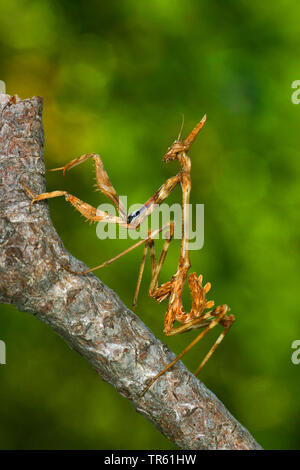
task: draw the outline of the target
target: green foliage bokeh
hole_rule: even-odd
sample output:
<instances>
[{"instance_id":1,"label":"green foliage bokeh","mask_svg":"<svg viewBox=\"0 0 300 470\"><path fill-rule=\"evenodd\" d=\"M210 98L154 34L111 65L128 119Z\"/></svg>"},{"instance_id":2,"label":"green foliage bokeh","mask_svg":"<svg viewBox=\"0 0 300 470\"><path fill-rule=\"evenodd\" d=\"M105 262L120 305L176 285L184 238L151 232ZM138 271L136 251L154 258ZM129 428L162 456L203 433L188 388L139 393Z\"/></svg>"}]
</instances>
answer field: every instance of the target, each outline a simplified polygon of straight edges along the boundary
<instances>
[{"instance_id":1,"label":"green foliage bokeh","mask_svg":"<svg viewBox=\"0 0 300 470\"><path fill-rule=\"evenodd\" d=\"M280 0L271 4L257 1L229 0L225 2L188 0L119 1L13 0L0 2L0 79L6 82L7 92L25 98L40 94L44 99L45 159L47 169L59 166L84 153L95 152L100 154L113 184L119 194L128 196L128 203L144 202L177 168L176 164L163 165L162 156L178 134L182 112L185 116L184 135L207 112L207 123L190 153L192 161L192 184L191 203L205 203L205 241L203 249L191 252L192 269L212 283L211 299L229 305L237 320L230 333L204 369L201 378L264 448L285 449L299 448L299 366L291 363L292 341L300 339L299 290L299 237L297 232L299 204L299 136L300 107L291 102L291 83L299 78L299 2ZM7 364L0 367L0 449L30 448L167 449L175 447L166 439L109 385L100 380L87 362L73 351L46 325L8 305L0 305L0 338L7 344ZM89 225L61 199L50 200L51 217L67 249L91 267L125 249L132 241L97 239L95 225ZM106 198L93 190L94 178L92 163L87 162L69 173L65 179L58 173L47 173L47 190L65 189L97 207ZM141 254L141 248L96 274L129 305L132 300ZM158 305L146 295L151 275L148 261L137 311L149 328L175 352L179 352L196 333L170 338L163 336L162 327L166 304ZM183 361L192 370L196 369L218 331L187 355ZM168 279L176 268L179 246L174 243L162 273L162 280ZM179 188L170 200L180 202Z\"/></svg>"}]
</instances>

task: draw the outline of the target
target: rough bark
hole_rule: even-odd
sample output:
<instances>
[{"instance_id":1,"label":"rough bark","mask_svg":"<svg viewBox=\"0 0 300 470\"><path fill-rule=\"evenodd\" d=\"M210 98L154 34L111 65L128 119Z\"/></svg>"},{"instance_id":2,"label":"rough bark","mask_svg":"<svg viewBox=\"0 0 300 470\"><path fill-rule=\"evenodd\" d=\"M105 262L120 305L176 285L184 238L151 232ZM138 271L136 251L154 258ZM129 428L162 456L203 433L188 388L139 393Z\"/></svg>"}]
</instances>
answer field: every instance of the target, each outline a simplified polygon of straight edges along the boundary
<instances>
[{"instance_id":1,"label":"rough bark","mask_svg":"<svg viewBox=\"0 0 300 470\"><path fill-rule=\"evenodd\" d=\"M245 428L232 416L221 402L197 379L180 362L160 378L140 400L139 396L148 380L176 357L164 344L157 340L141 320L122 303L116 294L92 274L80 277L71 274L62 268L62 264L68 264L74 271L87 268L66 251L50 220L47 202L38 203L29 211L29 199L22 186L22 180L37 194L45 191L43 151L42 98L36 97L13 103L8 95L0 94L0 247L0 302L14 304L21 312L28 312L49 325L74 349L88 360L102 379L116 387L120 394L130 400L137 411L146 417L168 438L180 448L187 449L261 449Z\"/></svg>"}]
</instances>

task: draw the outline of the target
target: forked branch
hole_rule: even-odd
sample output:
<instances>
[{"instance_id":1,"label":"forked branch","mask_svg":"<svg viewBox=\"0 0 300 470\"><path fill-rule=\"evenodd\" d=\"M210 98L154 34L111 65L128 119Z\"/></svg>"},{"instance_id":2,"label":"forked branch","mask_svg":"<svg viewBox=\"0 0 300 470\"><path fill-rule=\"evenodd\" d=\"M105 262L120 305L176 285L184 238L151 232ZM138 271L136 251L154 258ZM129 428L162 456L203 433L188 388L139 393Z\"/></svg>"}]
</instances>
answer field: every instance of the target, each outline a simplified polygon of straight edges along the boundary
<instances>
[{"instance_id":1,"label":"forked branch","mask_svg":"<svg viewBox=\"0 0 300 470\"><path fill-rule=\"evenodd\" d=\"M21 183L22 181L37 194L45 192L43 152L42 99L38 97L14 102L8 95L0 94L0 247L0 302L13 304L21 311L30 313L51 326L71 347L82 355L90 362L102 379L112 384L120 393L131 401L136 410L146 417L180 448L189 449L261 449L246 429L238 423L215 396L179 362L164 374L142 398L138 397L148 381L174 359L174 355L165 345L155 338L143 322L126 307L113 292L91 273L85 276L76 276L61 267L65 265L75 272L87 270L85 266L66 251L50 220L47 202L43 201L33 205L32 211L29 210L30 201Z\"/></svg>"}]
</instances>

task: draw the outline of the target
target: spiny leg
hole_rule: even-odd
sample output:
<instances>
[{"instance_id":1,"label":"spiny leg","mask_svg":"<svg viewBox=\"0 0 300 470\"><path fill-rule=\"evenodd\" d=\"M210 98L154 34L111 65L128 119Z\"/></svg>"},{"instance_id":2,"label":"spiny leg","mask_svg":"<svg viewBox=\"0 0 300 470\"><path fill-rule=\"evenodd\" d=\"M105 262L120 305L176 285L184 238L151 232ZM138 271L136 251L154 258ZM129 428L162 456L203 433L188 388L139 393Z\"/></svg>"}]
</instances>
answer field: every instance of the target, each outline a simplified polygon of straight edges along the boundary
<instances>
[{"instance_id":1,"label":"spiny leg","mask_svg":"<svg viewBox=\"0 0 300 470\"><path fill-rule=\"evenodd\" d=\"M116 206L121 217L121 218L126 219L126 214L124 206L121 201L110 181L101 159L99 155L94 153L86 154L74 159L67 164L63 167L51 169L48 171L56 171L63 170L63 175L72 168L91 158L93 159L95 166L96 177L96 181L98 189L112 201Z\"/></svg>"},{"instance_id":2,"label":"spiny leg","mask_svg":"<svg viewBox=\"0 0 300 470\"><path fill-rule=\"evenodd\" d=\"M37 196L35 196L33 192L22 182L21 183L29 197L31 198L30 207L30 212L32 209L32 207L34 203L39 201L51 198L62 196L66 196L68 192L64 191L60 191L60 190L47 193L43 193Z\"/></svg>"},{"instance_id":3,"label":"spiny leg","mask_svg":"<svg viewBox=\"0 0 300 470\"><path fill-rule=\"evenodd\" d=\"M216 319L211 320L208 326L188 345L176 358L161 371L153 378L152 378L150 382L143 391L140 396L141 397L144 395L157 379L161 376L174 365L194 346L212 329L218 324L219 324L222 319L226 314L228 310L227 305L218 307L210 312L212 316L217 315ZM190 325L187 323L185 332L190 329ZM205 325L199 325L200 328Z\"/></svg>"},{"instance_id":4,"label":"spiny leg","mask_svg":"<svg viewBox=\"0 0 300 470\"><path fill-rule=\"evenodd\" d=\"M72 195L65 191L60 190L41 194L35 196L31 190L22 182L21 183L29 197L31 198L30 209L31 210L34 203L44 200L62 196L65 196L66 201L71 203L86 219L92 222L97 222L102 221L108 223L113 223L118 224L124 227L128 227L128 224L124 222L124 220L119 217L109 215L107 212L101 211L86 203L82 201L78 198Z\"/></svg>"}]
</instances>

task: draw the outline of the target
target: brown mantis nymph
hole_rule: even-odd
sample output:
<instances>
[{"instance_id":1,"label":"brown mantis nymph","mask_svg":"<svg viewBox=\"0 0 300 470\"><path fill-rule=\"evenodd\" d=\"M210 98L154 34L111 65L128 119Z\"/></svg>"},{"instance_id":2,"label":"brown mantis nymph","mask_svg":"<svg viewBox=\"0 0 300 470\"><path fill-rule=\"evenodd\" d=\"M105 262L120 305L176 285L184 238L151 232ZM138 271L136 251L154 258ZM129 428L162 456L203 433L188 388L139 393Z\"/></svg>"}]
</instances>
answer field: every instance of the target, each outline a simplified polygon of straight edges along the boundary
<instances>
[{"instance_id":1,"label":"brown mantis nymph","mask_svg":"<svg viewBox=\"0 0 300 470\"><path fill-rule=\"evenodd\" d=\"M174 225L173 220L158 230L148 233L148 237L141 240L126 250L97 267L81 272L73 272L68 267L64 268L73 274L84 275L111 263L144 243L143 255L133 302L133 310L136 304L148 249L150 250L152 277L148 294L158 302L169 299L169 304L164 320L164 334L170 336L196 329L202 329L201 333L169 364L151 380L143 391L141 397L147 391L156 380L177 362L214 327L220 324L224 329L202 361L195 373L196 376L206 363L223 339L235 320L234 315L228 314L229 308L226 304L214 308L214 301L205 299L211 287L209 282L202 286L203 276L195 273L187 275L191 266L188 248L188 213L185 209L189 203L189 199L191 188L191 161L187 154L196 137L206 121L205 115L189 135L183 140L177 139L164 155L164 162L178 161L181 168L177 174L167 180L139 210L127 215L123 204L112 185L105 170L100 156L94 153L82 155L61 168L56 168L50 171L63 170L64 175L68 170L90 158L94 161L96 173L96 181L98 189L114 203L118 211L118 216L112 216L106 212L97 210L92 206L65 191L55 191L41 194L36 196L23 184L26 191L31 198L31 206L39 201L60 196L65 196L66 201L70 202L87 220L97 222L114 223L126 228L136 230L145 219L152 213L154 209L166 199L179 183L182 187L182 234L180 256L177 270L170 280L160 285L158 280L169 246L174 234ZM190 312L185 312L182 303L182 293L187 277L192 299L192 306ZM158 260L156 260L154 244L154 236L163 230L167 230L162 251ZM179 326L174 326L175 321L180 322Z\"/></svg>"}]
</instances>

